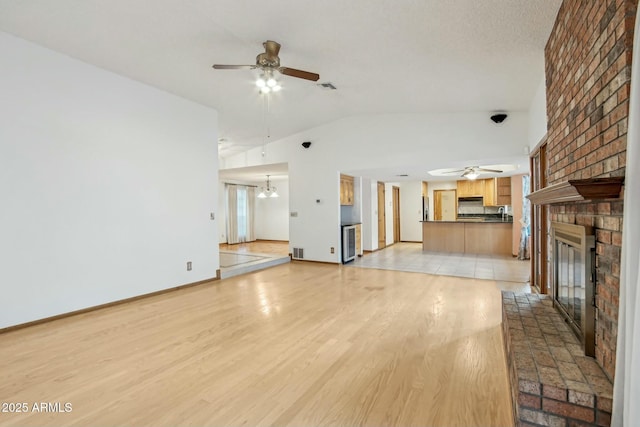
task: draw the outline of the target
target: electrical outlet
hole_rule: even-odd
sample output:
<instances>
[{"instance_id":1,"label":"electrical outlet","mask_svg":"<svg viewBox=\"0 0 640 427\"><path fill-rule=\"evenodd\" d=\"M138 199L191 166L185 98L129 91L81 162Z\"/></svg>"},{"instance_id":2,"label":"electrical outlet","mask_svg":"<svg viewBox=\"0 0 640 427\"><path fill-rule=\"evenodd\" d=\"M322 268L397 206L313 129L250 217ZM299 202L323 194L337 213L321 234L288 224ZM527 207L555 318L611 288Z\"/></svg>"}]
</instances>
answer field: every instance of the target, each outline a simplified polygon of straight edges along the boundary
<instances>
[{"instance_id":1,"label":"electrical outlet","mask_svg":"<svg viewBox=\"0 0 640 427\"><path fill-rule=\"evenodd\" d=\"M330 249L330 253L333 254L335 253L335 251L334 247L331 247Z\"/></svg>"},{"instance_id":2,"label":"electrical outlet","mask_svg":"<svg viewBox=\"0 0 640 427\"><path fill-rule=\"evenodd\" d=\"M188 262L187 263L187 271L191 271L192 269L192 262L190 261Z\"/></svg>"}]
</instances>

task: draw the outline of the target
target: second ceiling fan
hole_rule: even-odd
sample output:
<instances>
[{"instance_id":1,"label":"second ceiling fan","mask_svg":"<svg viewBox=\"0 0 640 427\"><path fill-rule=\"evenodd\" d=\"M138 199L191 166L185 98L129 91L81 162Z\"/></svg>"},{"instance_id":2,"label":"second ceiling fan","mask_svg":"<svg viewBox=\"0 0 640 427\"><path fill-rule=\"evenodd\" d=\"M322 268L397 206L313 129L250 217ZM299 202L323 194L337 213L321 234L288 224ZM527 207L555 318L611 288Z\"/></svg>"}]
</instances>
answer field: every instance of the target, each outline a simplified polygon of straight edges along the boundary
<instances>
[{"instance_id":1,"label":"second ceiling fan","mask_svg":"<svg viewBox=\"0 0 640 427\"><path fill-rule=\"evenodd\" d=\"M440 175L454 175L461 174L460 177L466 178L472 180L476 179L481 173L502 173L504 170L492 169L476 166L470 166L463 169L446 171L442 171Z\"/></svg>"}]
</instances>

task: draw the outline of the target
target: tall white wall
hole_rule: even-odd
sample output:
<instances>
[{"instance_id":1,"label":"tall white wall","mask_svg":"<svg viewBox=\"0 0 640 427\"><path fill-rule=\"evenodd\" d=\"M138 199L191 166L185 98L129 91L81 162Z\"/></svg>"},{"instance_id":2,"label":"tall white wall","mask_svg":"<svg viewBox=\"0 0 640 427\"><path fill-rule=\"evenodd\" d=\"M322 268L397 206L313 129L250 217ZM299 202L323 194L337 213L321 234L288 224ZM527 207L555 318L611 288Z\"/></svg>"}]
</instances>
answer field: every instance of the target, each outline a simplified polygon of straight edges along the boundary
<instances>
[{"instance_id":1,"label":"tall white wall","mask_svg":"<svg viewBox=\"0 0 640 427\"><path fill-rule=\"evenodd\" d=\"M401 241L418 242L422 241L422 212L422 187L421 181L414 181L410 182L404 182L399 184L400 190L400 216L401 220L400 224L401 236Z\"/></svg>"},{"instance_id":2,"label":"tall white wall","mask_svg":"<svg viewBox=\"0 0 640 427\"><path fill-rule=\"evenodd\" d=\"M397 186L397 183L385 183L385 224L386 234L385 232L386 242L385 240L387 246L394 243L393 226L394 222L393 199L393 186Z\"/></svg>"},{"instance_id":3,"label":"tall white wall","mask_svg":"<svg viewBox=\"0 0 640 427\"><path fill-rule=\"evenodd\" d=\"M210 220L210 212L217 213L217 115L216 111L75 60L4 33L0 33L0 190L3 199L0 214L0 257L2 264L0 275L0 328L6 327L214 277L219 266L216 221ZM187 260L193 262L193 271L186 271Z\"/></svg>"},{"instance_id":4,"label":"tall white wall","mask_svg":"<svg viewBox=\"0 0 640 427\"><path fill-rule=\"evenodd\" d=\"M373 204L373 189L376 183L367 178L362 178L361 182L362 192L362 238L363 240L362 245L363 250L370 251L374 250L373 239L373 234L374 226L373 222L375 218L375 208ZM377 237L377 225L376 223L375 228Z\"/></svg>"},{"instance_id":5,"label":"tall white wall","mask_svg":"<svg viewBox=\"0 0 640 427\"><path fill-rule=\"evenodd\" d=\"M338 254L330 254L330 247L340 247L339 171L355 171L381 167L391 168L419 164L427 171L465 160L478 159L494 164L511 163L514 158L522 159L524 146L527 140L527 113L510 113L509 119L498 127L490 121L486 112L477 113L370 115L348 117L268 144L262 156L262 147L224 159L223 166L227 168L243 167L285 162L289 164L290 194L290 210L298 213L298 217L290 219L290 246L305 248L305 257L316 261L339 262ZM312 141L312 146L306 150L300 146L300 141ZM478 141L489 141L489 145Z\"/></svg>"},{"instance_id":6,"label":"tall white wall","mask_svg":"<svg viewBox=\"0 0 640 427\"><path fill-rule=\"evenodd\" d=\"M543 69L541 79L536 91L529 110L529 122L528 139L529 149L532 150L543 138L547 131L546 95L546 89L544 71Z\"/></svg>"}]
</instances>

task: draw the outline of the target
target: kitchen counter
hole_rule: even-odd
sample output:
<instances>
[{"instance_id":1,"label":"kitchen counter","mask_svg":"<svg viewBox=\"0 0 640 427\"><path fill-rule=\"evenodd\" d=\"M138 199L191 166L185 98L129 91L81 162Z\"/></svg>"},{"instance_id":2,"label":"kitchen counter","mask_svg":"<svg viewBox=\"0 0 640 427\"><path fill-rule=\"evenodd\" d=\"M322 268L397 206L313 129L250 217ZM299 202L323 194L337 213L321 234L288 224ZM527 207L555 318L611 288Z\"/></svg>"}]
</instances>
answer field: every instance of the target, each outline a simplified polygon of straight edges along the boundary
<instances>
[{"instance_id":1,"label":"kitchen counter","mask_svg":"<svg viewBox=\"0 0 640 427\"><path fill-rule=\"evenodd\" d=\"M422 221L423 233L423 251L485 254L512 255L512 222L502 221L463 221Z\"/></svg>"}]
</instances>

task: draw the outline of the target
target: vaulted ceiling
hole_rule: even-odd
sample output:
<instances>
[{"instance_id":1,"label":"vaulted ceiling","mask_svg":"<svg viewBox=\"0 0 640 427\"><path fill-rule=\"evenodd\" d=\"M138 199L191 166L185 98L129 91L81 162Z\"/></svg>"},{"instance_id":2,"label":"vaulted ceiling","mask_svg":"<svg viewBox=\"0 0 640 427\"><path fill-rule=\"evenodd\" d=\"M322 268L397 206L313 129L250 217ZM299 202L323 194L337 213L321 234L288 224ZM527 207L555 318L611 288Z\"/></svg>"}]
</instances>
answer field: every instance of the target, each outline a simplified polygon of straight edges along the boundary
<instances>
[{"instance_id":1,"label":"vaulted ceiling","mask_svg":"<svg viewBox=\"0 0 640 427\"><path fill-rule=\"evenodd\" d=\"M562 0L334 0L316 1L272 0L265 2L246 0L0 0L0 29L75 58L219 110L220 154L224 156L347 116L359 114L477 111L526 111L543 74L543 50ZM282 75L283 90L271 96L268 104L255 88L256 70L212 70L212 64L253 64L266 39L281 42L281 65L320 73L319 83L331 82L338 90L324 90L315 83Z\"/></svg>"}]
</instances>

